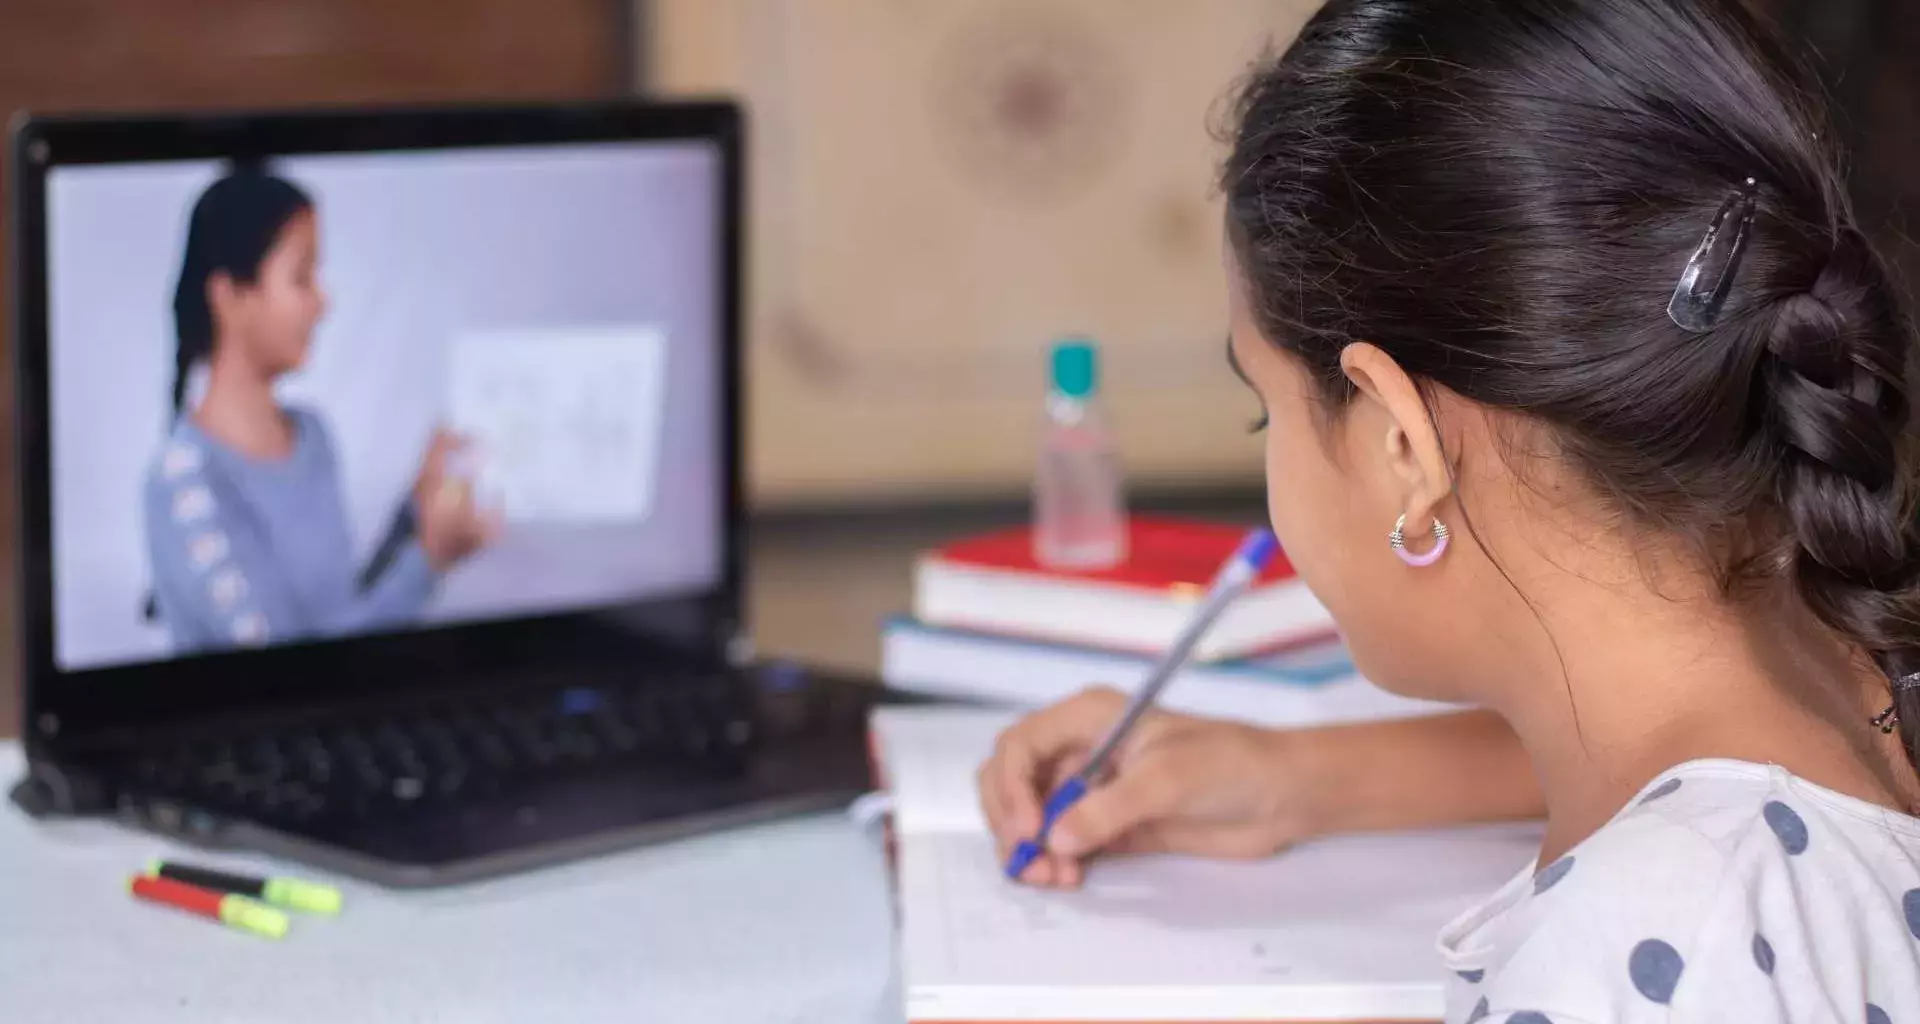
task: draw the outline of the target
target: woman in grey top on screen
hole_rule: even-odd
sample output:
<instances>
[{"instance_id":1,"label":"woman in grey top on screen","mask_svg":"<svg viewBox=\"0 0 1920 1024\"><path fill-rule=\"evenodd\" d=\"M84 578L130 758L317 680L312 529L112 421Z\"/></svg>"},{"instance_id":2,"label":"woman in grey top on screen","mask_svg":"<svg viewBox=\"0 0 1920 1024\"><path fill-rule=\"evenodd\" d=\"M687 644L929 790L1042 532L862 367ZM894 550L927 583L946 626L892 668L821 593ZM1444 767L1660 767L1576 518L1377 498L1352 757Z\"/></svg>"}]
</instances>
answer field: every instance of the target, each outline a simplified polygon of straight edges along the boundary
<instances>
[{"instance_id":1,"label":"woman in grey top on screen","mask_svg":"<svg viewBox=\"0 0 1920 1024\"><path fill-rule=\"evenodd\" d=\"M404 625L419 618L441 574L489 540L496 525L474 507L469 490L446 469L457 441L437 433L387 538L366 569L356 567L335 452L323 420L310 409L281 406L274 395L275 380L303 365L326 301L316 279L318 228L313 201L295 185L253 166L229 172L203 192L193 209L174 306L177 338L172 427L145 481L144 516L158 615L182 652L357 633ZM188 379L196 369L204 369L205 386L197 403L187 403Z\"/></svg>"}]
</instances>

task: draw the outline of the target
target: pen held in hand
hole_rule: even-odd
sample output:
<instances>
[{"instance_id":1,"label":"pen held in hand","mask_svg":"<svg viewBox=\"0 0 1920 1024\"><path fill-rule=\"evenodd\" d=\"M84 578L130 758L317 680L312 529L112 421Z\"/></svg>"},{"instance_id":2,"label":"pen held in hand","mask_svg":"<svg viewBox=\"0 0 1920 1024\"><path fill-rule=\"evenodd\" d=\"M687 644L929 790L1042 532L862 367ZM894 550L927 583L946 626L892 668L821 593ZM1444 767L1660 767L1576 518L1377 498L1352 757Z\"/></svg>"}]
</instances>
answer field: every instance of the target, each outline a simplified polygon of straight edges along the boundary
<instances>
[{"instance_id":1,"label":"pen held in hand","mask_svg":"<svg viewBox=\"0 0 1920 1024\"><path fill-rule=\"evenodd\" d=\"M1279 547L1274 534L1264 529L1252 532L1218 572L1200 606L1135 692L1118 722L1112 727L1080 770L1061 783L1044 803L1041 825L1034 836L1017 844L1004 868L1008 877L1017 880L1044 850L1050 830L1102 775L1112 755L1169 682L1185 665L1197 645L1225 609L1257 580Z\"/></svg>"}]
</instances>

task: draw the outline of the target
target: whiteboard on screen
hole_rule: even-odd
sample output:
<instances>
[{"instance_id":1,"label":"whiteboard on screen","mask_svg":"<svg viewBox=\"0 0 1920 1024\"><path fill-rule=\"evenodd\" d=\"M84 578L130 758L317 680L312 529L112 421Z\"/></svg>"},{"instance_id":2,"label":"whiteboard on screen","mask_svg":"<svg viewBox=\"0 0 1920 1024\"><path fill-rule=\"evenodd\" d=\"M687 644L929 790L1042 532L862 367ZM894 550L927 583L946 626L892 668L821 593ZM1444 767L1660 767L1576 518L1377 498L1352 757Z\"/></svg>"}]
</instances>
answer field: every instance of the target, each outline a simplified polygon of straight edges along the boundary
<instances>
[{"instance_id":1,"label":"whiteboard on screen","mask_svg":"<svg viewBox=\"0 0 1920 1024\"><path fill-rule=\"evenodd\" d=\"M647 519L653 505L662 439L667 348L664 333L651 325L472 331L458 335L451 344L448 403L450 426L471 443L464 457L482 503L498 510L508 523L633 523Z\"/></svg>"}]
</instances>

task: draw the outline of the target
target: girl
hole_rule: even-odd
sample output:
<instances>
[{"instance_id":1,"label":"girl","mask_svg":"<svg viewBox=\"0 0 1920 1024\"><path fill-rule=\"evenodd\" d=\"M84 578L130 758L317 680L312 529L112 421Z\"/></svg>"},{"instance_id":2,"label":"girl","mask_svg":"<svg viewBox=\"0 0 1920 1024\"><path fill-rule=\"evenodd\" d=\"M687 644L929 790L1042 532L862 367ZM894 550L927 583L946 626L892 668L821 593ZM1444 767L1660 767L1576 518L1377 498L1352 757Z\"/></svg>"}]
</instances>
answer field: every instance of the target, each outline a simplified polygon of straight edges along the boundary
<instances>
[{"instance_id":1,"label":"girl","mask_svg":"<svg viewBox=\"0 0 1920 1024\"><path fill-rule=\"evenodd\" d=\"M1031 882L1072 885L1095 848L1257 855L1312 833L1547 813L1546 843L1535 866L1439 936L1450 979L1448 1020L1526 1024L1648 1020L1920 1022L1920 709L1920 463L1908 439L1912 335L1893 282L1854 221L1807 80L1736 0L1331 0L1278 62L1256 73L1243 94L1225 172L1232 361L1266 409L1270 517L1298 570L1341 623L1361 671L1395 692L1484 706L1485 714L1287 735L1164 715L1136 734L1111 780L1061 823ZM1117 697L1095 694L1038 714L1009 732L980 779L989 821L1008 844L1038 826L1037 798L1111 722Z\"/></svg>"},{"instance_id":2,"label":"girl","mask_svg":"<svg viewBox=\"0 0 1920 1024\"><path fill-rule=\"evenodd\" d=\"M213 183L194 205L174 306L178 341L173 389L174 426L145 483L145 519L158 611L180 652L346 634L413 621L430 597L437 577L489 539L494 525L476 512L466 488L446 472L453 440L437 435L382 554L356 579L334 451L323 421L313 412L278 405L274 382L304 363L325 302L315 277L318 238L313 203L298 187L255 168L241 168ZM185 403L189 373L205 364L205 395L190 411Z\"/></svg>"}]
</instances>

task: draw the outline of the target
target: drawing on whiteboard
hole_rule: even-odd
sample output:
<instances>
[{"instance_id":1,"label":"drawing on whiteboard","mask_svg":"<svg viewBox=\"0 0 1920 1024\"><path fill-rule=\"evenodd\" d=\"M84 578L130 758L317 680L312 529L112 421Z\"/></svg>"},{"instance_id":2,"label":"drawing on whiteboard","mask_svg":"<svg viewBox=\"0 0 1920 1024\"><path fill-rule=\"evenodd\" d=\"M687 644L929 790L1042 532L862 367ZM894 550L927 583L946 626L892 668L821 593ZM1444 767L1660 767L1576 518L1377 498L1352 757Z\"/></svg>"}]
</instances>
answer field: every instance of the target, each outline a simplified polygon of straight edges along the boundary
<instances>
[{"instance_id":1,"label":"drawing on whiteboard","mask_svg":"<svg viewBox=\"0 0 1920 1024\"><path fill-rule=\"evenodd\" d=\"M631 523L646 519L652 507L665 399L666 343L662 331L649 326L476 331L456 336L451 347L448 404L450 425L472 442L469 466L481 503L497 508L508 522Z\"/></svg>"}]
</instances>

